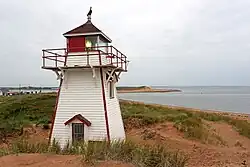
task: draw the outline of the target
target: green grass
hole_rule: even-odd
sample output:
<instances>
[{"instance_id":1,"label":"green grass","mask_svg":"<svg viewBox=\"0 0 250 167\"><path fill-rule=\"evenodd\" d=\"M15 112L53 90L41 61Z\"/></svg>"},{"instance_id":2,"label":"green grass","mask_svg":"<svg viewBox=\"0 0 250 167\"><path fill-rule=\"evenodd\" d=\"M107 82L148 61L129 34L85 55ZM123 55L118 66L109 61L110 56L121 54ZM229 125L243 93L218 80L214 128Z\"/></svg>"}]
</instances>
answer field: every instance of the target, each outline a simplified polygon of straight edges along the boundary
<instances>
[{"instance_id":1,"label":"green grass","mask_svg":"<svg viewBox=\"0 0 250 167\"><path fill-rule=\"evenodd\" d=\"M172 152L168 151L162 146L157 145L153 146L141 145L136 144L130 141L122 142L119 141L108 143L104 141L102 142L91 142L87 144L85 143L76 143L70 147L69 145L62 150L60 149L58 144L54 142L51 147L50 145L38 143L36 144L31 144L24 140L14 142L9 150L0 150L0 157L8 154L31 153L50 153L68 155L82 155L82 160L86 163L94 164L99 161L110 160L120 161L127 163L131 163L139 167L155 167L159 166L170 167L184 167L188 159L188 158L179 152Z\"/></svg>"},{"instance_id":2,"label":"green grass","mask_svg":"<svg viewBox=\"0 0 250 167\"><path fill-rule=\"evenodd\" d=\"M139 128L145 126L151 125L156 123L160 123L166 121L174 122L174 123L178 130L182 131L185 135L187 137L205 140L208 138L208 129L206 125L203 120L217 122L225 122L231 125L242 135L250 138L250 123L245 120L241 120L235 119L231 117L218 114L214 113L200 112L190 110L182 109L177 109L160 106L146 105L138 103L125 102L121 102L121 106L123 117L125 124L125 128Z\"/></svg>"},{"instance_id":3,"label":"green grass","mask_svg":"<svg viewBox=\"0 0 250 167\"><path fill-rule=\"evenodd\" d=\"M0 140L4 138L9 134L14 133L19 133L24 125L33 124L48 124L50 121L52 116L53 110L55 103L55 98L56 96L52 94L47 94L43 95L24 95L9 97L1 97L0 100Z\"/></svg>"},{"instance_id":4,"label":"green grass","mask_svg":"<svg viewBox=\"0 0 250 167\"><path fill-rule=\"evenodd\" d=\"M221 115L215 113L197 112L187 110L183 109L176 109L159 106L147 105L136 103L124 102L120 101L123 119L126 128L139 128L161 122L168 121L173 122L175 126L179 130L184 133L186 137L191 138L202 140L206 140L208 137L208 128L203 120L218 122L222 121L227 123L231 125L242 135L250 138L250 123L246 121L234 119L230 117ZM41 95L37 95L24 95L9 97L0 97L0 140L11 134L19 133L24 125L33 124L42 124L46 126L51 120L56 100L56 94L45 94Z\"/></svg>"}]
</instances>

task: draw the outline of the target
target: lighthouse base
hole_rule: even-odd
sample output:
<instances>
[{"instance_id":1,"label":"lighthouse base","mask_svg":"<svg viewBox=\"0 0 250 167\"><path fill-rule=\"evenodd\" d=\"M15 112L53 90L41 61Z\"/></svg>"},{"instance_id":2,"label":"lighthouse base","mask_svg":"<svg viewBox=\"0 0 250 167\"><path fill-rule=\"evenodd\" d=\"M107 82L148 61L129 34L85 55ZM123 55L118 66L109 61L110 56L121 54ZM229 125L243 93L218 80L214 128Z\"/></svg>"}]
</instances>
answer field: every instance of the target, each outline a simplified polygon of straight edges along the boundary
<instances>
[{"instance_id":1,"label":"lighthouse base","mask_svg":"<svg viewBox=\"0 0 250 167\"><path fill-rule=\"evenodd\" d=\"M107 81L106 69L102 69L95 69L95 73L94 77L92 69L73 69L65 70L63 79L59 90L55 113L51 131L50 140L51 144L54 140L59 143L62 148L76 141L104 141L125 140L125 132L121 114L120 105L117 96L116 87L116 83Z\"/></svg>"}]
</instances>

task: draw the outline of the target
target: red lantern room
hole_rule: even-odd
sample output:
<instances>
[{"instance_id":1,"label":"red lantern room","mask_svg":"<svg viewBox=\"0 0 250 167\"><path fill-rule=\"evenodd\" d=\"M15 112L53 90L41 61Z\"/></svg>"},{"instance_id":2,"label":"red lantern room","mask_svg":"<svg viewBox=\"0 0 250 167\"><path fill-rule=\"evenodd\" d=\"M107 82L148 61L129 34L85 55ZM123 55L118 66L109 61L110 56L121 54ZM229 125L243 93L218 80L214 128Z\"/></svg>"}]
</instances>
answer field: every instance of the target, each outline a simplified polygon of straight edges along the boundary
<instances>
[{"instance_id":1,"label":"red lantern room","mask_svg":"<svg viewBox=\"0 0 250 167\"><path fill-rule=\"evenodd\" d=\"M66 48L56 49L47 49L43 50L43 69L58 70L66 68L70 68L74 67L81 68L79 67L85 68L88 66L92 66L96 67L104 66L113 67L121 71L127 71L127 64L128 62L126 56L110 44L112 43L111 39L106 35L92 23L90 15L89 14L87 22L63 34L66 39Z\"/></svg>"},{"instance_id":2,"label":"red lantern room","mask_svg":"<svg viewBox=\"0 0 250 167\"><path fill-rule=\"evenodd\" d=\"M88 20L86 23L74 29L63 34L67 39L67 51L70 52L82 52L86 51L86 46L90 47L97 48L100 46L108 46L108 43L111 43L111 39L108 37L100 30L92 24L91 20Z\"/></svg>"}]
</instances>

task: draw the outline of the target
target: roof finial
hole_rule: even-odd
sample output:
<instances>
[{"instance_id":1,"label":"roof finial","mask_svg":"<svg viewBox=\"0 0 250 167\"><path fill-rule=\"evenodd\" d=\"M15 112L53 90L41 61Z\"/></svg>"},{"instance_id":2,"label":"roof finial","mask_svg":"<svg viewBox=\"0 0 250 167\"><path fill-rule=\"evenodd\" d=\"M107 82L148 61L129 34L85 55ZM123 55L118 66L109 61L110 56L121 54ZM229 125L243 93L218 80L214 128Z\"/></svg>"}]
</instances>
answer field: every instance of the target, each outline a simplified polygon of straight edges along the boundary
<instances>
[{"instance_id":1,"label":"roof finial","mask_svg":"<svg viewBox=\"0 0 250 167\"><path fill-rule=\"evenodd\" d=\"M91 6L90 9L87 15L88 19L88 21L91 21L92 8Z\"/></svg>"}]
</instances>

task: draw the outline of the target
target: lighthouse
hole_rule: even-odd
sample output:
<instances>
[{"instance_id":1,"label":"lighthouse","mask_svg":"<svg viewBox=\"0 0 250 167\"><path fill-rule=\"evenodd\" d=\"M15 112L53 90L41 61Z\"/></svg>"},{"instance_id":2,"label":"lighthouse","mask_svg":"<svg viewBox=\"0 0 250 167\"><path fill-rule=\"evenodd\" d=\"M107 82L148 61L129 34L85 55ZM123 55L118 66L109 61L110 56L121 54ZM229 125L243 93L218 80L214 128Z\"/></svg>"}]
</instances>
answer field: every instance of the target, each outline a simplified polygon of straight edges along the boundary
<instances>
[{"instance_id":1,"label":"lighthouse","mask_svg":"<svg viewBox=\"0 0 250 167\"><path fill-rule=\"evenodd\" d=\"M111 39L93 24L91 18L92 9L88 14L87 21L83 24L63 34L66 39L66 48L52 49L44 49L42 57L43 61L42 69L50 70L54 72L60 82L57 97L56 103L52 120L52 125L49 138L51 143L54 140L59 143L62 148L69 144L79 141L100 141L125 140L125 133L122 119L121 112L116 90L116 86L120 78L121 72L127 72L127 67L128 63L127 58L123 53L111 45Z\"/></svg>"}]
</instances>

